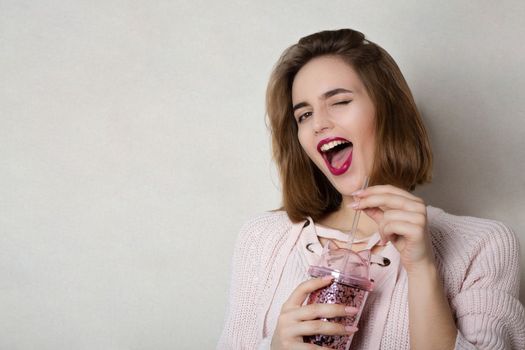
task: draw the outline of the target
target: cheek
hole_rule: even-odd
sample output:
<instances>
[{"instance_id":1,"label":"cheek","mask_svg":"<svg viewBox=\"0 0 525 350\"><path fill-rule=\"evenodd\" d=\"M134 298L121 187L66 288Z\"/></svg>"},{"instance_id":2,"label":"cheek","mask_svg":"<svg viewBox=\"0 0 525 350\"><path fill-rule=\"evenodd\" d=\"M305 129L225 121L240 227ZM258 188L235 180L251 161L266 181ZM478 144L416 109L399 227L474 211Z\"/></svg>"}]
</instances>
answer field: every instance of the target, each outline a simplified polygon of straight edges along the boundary
<instances>
[{"instance_id":1,"label":"cheek","mask_svg":"<svg viewBox=\"0 0 525 350\"><path fill-rule=\"evenodd\" d=\"M371 133L370 137L368 139L366 149L366 157L370 163L371 165L374 161L375 157L375 151L376 145L374 135L374 133Z\"/></svg>"},{"instance_id":2,"label":"cheek","mask_svg":"<svg viewBox=\"0 0 525 350\"><path fill-rule=\"evenodd\" d=\"M304 134L299 130L297 134L297 138L302 149L307 153L308 153L308 140Z\"/></svg>"},{"instance_id":3,"label":"cheek","mask_svg":"<svg viewBox=\"0 0 525 350\"><path fill-rule=\"evenodd\" d=\"M366 137L365 141L367 153L374 153L375 143L375 134L374 130L371 130L365 133Z\"/></svg>"},{"instance_id":4,"label":"cheek","mask_svg":"<svg viewBox=\"0 0 525 350\"><path fill-rule=\"evenodd\" d=\"M359 151L363 157L369 161L370 159L374 157L376 144L375 139L375 126L371 123L364 123L360 125L359 131L360 130L358 142L360 147L359 146Z\"/></svg>"},{"instance_id":5,"label":"cheek","mask_svg":"<svg viewBox=\"0 0 525 350\"><path fill-rule=\"evenodd\" d=\"M297 139L302 149L305 150L305 143L303 138L302 138L300 133L297 134Z\"/></svg>"},{"instance_id":6,"label":"cheek","mask_svg":"<svg viewBox=\"0 0 525 350\"><path fill-rule=\"evenodd\" d=\"M365 144L367 145L367 149L368 149L373 152L373 148L375 147L375 123L371 120L367 120L363 123L362 128Z\"/></svg>"},{"instance_id":7,"label":"cheek","mask_svg":"<svg viewBox=\"0 0 525 350\"><path fill-rule=\"evenodd\" d=\"M315 161L315 156L317 152L316 146L313 146L313 140L310 139L299 131L298 134L298 140L301 147L305 154L313 161Z\"/></svg>"}]
</instances>

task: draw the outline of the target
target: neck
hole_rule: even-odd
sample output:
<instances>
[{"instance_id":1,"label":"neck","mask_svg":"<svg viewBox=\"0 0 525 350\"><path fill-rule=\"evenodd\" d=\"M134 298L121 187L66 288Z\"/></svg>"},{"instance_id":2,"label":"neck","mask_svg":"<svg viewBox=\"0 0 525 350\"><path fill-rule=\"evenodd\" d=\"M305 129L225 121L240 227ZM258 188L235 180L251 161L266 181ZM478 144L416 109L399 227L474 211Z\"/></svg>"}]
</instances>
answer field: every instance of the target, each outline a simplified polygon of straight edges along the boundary
<instances>
[{"instance_id":1,"label":"neck","mask_svg":"<svg viewBox=\"0 0 525 350\"><path fill-rule=\"evenodd\" d=\"M319 221L319 223L325 226L345 232L351 231L353 221L357 211L347 206L353 201L353 197L347 197L343 196L343 200L340 207L337 211L331 213ZM364 213L361 213L354 239L359 239L371 236L378 228L376 223Z\"/></svg>"}]
</instances>

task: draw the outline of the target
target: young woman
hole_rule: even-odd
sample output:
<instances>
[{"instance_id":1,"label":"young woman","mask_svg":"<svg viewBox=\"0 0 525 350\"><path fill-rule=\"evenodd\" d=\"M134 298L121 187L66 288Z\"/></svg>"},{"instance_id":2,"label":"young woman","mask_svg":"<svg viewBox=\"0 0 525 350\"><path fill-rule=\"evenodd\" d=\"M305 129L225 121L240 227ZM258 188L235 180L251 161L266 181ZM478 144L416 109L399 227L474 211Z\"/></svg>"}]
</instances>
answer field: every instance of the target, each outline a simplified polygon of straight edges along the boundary
<instances>
[{"instance_id":1,"label":"young woman","mask_svg":"<svg viewBox=\"0 0 525 350\"><path fill-rule=\"evenodd\" d=\"M431 180L432 156L428 137L408 86L395 62L387 52L355 30L343 29L316 33L303 38L284 52L274 69L267 90L267 111L271 127L273 153L282 181L283 205L280 210L265 213L250 220L243 226L235 248L229 305L218 349L322 349L315 345L303 343L303 336L319 334L332 335L354 334L351 349L525 349L525 311L518 299L519 277L519 245L513 233L501 223L477 218L454 216L431 206L411 193L417 185ZM336 304L305 304L308 294L331 283L329 279L309 278L307 268L316 262L323 248L329 240L340 246L344 245L356 211L362 211L352 250L371 249L374 255L387 258L390 264L373 264L370 271L376 287L368 299L357 329L319 319L357 314L355 309ZM370 176L370 187L359 192L366 176Z\"/></svg>"}]
</instances>

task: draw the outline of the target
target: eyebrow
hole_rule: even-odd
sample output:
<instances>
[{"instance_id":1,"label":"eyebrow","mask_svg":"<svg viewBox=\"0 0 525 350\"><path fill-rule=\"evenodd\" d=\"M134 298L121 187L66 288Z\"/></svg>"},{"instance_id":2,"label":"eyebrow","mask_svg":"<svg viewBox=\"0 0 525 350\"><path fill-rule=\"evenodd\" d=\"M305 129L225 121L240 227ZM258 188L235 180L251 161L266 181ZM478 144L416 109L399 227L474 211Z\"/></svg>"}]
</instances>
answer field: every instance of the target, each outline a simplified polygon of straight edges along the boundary
<instances>
[{"instance_id":1,"label":"eyebrow","mask_svg":"<svg viewBox=\"0 0 525 350\"><path fill-rule=\"evenodd\" d=\"M337 88L332 90L331 90L324 93L322 96L323 99L326 99L335 95L342 93L352 93L353 91L342 88ZM309 104L305 102L301 102L293 106L293 112L294 112L298 109L309 105Z\"/></svg>"}]
</instances>

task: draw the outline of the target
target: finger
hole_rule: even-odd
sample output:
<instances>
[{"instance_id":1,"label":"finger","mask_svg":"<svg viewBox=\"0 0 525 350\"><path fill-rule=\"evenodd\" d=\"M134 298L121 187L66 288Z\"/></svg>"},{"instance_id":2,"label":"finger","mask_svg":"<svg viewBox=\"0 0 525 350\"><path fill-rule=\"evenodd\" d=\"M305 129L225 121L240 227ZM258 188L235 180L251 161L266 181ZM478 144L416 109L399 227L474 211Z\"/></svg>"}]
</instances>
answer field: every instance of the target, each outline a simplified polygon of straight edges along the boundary
<instances>
[{"instance_id":1,"label":"finger","mask_svg":"<svg viewBox=\"0 0 525 350\"><path fill-rule=\"evenodd\" d=\"M365 189L361 191L357 191L352 194L354 196L360 198L375 194L393 194L397 195L402 196L408 199L420 202L423 202L423 200L407 191L391 185L375 185L377 186L372 186Z\"/></svg>"},{"instance_id":2,"label":"finger","mask_svg":"<svg viewBox=\"0 0 525 350\"><path fill-rule=\"evenodd\" d=\"M296 310L293 318L297 321L305 321L312 320L320 318L329 318L350 316L354 316L358 313L358 309L354 307L348 306L341 304L330 304L316 303L314 304L306 305Z\"/></svg>"},{"instance_id":3,"label":"finger","mask_svg":"<svg viewBox=\"0 0 525 350\"><path fill-rule=\"evenodd\" d=\"M382 228L382 236L388 240L392 240L392 235L402 236L412 241L416 241L422 238L424 234L424 231L422 227L414 224L403 221L391 221L384 224Z\"/></svg>"},{"instance_id":4,"label":"finger","mask_svg":"<svg viewBox=\"0 0 525 350\"><path fill-rule=\"evenodd\" d=\"M423 226L427 223L426 207L421 209L425 211L423 213L419 212L415 212L407 211L392 209L383 211L382 209L378 208L366 208L362 209L366 215L373 219L378 224L383 221L389 221L393 220L400 221L405 221L419 225Z\"/></svg>"},{"instance_id":5,"label":"finger","mask_svg":"<svg viewBox=\"0 0 525 350\"><path fill-rule=\"evenodd\" d=\"M417 212L411 212L399 210L388 210L384 212L383 217L384 221L404 221L420 226L424 226L427 221L426 212L425 214Z\"/></svg>"},{"instance_id":6,"label":"finger","mask_svg":"<svg viewBox=\"0 0 525 350\"><path fill-rule=\"evenodd\" d=\"M319 320L312 320L299 323L294 331L295 334L300 335L349 335L355 333L358 329L354 326L345 326L341 323Z\"/></svg>"},{"instance_id":7,"label":"finger","mask_svg":"<svg viewBox=\"0 0 525 350\"><path fill-rule=\"evenodd\" d=\"M378 232L380 236L380 241L377 243L381 246L382 246L386 245L390 240L392 243L396 243L396 242L399 237L394 233L387 233L384 231L384 227L387 223L384 221L380 221L378 224Z\"/></svg>"},{"instance_id":8,"label":"finger","mask_svg":"<svg viewBox=\"0 0 525 350\"><path fill-rule=\"evenodd\" d=\"M382 209L378 208L365 208L363 209L362 209L364 213L377 223L379 223L382 221L383 221L384 216L384 212Z\"/></svg>"},{"instance_id":9,"label":"finger","mask_svg":"<svg viewBox=\"0 0 525 350\"><path fill-rule=\"evenodd\" d=\"M410 200L405 197L393 194L378 194L376 195L372 195L362 198L358 201L350 204L350 207L356 210L360 209L371 208L377 207L383 210L390 209L407 210L405 211L422 212L420 213L426 212L426 208L424 203L419 202Z\"/></svg>"},{"instance_id":10,"label":"finger","mask_svg":"<svg viewBox=\"0 0 525 350\"><path fill-rule=\"evenodd\" d=\"M333 281L333 276L327 275L327 276L316 278L311 279L301 283L297 287L283 305L281 311L286 311L290 309L300 307L303 303L309 293L329 285Z\"/></svg>"},{"instance_id":11,"label":"finger","mask_svg":"<svg viewBox=\"0 0 525 350\"><path fill-rule=\"evenodd\" d=\"M383 220L378 223L378 232L381 238L379 244L382 245L386 245L388 241L390 241L395 244L399 237L393 232L385 231L385 226L391 221L387 221Z\"/></svg>"}]
</instances>

